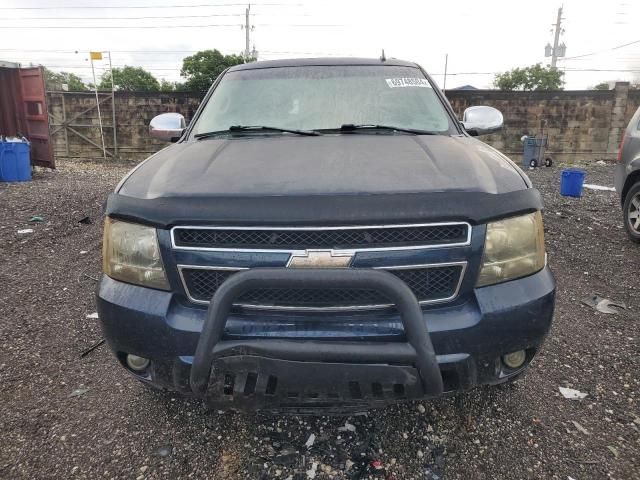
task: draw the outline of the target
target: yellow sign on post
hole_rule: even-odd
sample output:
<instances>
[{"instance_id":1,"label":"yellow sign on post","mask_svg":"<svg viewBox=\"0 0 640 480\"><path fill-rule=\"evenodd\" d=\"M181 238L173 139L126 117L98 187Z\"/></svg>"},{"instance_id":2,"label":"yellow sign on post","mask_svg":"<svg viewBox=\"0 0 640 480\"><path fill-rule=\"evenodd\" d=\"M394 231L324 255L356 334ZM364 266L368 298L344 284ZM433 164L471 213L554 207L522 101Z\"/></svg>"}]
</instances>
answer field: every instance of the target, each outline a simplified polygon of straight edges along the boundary
<instances>
[{"instance_id":1,"label":"yellow sign on post","mask_svg":"<svg viewBox=\"0 0 640 480\"><path fill-rule=\"evenodd\" d=\"M91 60L102 60L102 52L90 52L90 56Z\"/></svg>"}]
</instances>

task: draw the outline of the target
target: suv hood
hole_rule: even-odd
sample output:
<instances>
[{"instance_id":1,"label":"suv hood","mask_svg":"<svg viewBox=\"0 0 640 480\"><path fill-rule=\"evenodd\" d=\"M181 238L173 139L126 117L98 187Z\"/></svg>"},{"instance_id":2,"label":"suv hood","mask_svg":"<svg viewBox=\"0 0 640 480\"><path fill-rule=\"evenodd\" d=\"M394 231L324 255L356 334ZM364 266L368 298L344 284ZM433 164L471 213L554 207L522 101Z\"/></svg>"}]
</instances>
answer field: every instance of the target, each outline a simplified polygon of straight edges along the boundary
<instances>
[{"instance_id":1,"label":"suv hood","mask_svg":"<svg viewBox=\"0 0 640 480\"><path fill-rule=\"evenodd\" d=\"M427 136L357 133L314 137L282 136L252 136L230 139L206 139L181 143L167 147L144 162L124 181L118 193L141 199L181 197L200 197L333 195L452 192L505 193L524 189L530 186L523 173L506 157L484 143L470 137Z\"/></svg>"}]
</instances>

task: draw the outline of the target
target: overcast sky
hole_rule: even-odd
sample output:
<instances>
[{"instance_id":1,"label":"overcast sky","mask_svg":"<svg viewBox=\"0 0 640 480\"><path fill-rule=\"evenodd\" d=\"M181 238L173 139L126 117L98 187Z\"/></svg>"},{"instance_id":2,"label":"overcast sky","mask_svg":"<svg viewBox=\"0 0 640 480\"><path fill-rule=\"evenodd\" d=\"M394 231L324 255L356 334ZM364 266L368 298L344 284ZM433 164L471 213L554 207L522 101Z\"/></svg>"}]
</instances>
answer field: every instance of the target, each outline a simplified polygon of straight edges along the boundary
<instances>
[{"instance_id":1,"label":"overcast sky","mask_svg":"<svg viewBox=\"0 0 640 480\"><path fill-rule=\"evenodd\" d=\"M261 60L281 58L321 56L351 56L378 57L383 47L387 56L419 62L442 86L445 54L449 54L447 88L470 84L480 88L491 87L494 73L539 62L548 63L549 59L544 57L544 45L553 41L551 30L561 1L463 0L445 2L397 0L391 1L357 0L262 0L251 4L251 43L257 48ZM244 50L245 34L243 29L245 4L232 0L98 0L0 0L0 60L43 64L54 70L72 71L90 80L89 50L111 50L114 66L132 65L145 67L159 78L178 81L182 58L198 50L217 48L224 53L239 53ZM558 63L566 70L566 89L584 89L606 80L632 80L640 77L640 0L585 1L567 0L564 4L562 41L567 44L567 59ZM97 62L98 75L108 62ZM612 48L631 42L637 43L616 49Z\"/></svg>"}]
</instances>

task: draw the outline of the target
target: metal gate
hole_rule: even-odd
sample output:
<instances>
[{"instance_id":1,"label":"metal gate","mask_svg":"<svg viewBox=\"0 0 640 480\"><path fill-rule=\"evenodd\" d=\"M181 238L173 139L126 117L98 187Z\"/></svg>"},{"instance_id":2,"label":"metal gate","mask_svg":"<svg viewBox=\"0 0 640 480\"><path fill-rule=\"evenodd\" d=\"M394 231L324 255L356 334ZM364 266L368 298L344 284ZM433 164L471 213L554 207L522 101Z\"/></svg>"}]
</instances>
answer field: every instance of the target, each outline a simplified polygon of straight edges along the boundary
<instances>
[{"instance_id":1,"label":"metal gate","mask_svg":"<svg viewBox=\"0 0 640 480\"><path fill-rule=\"evenodd\" d=\"M112 136L112 145L105 144L104 157L117 158L118 154L116 131L117 126L116 122L114 97L112 93L98 93L98 102L95 101L95 92L76 92L50 91L48 93L52 99L60 98L60 114L56 115L52 111L48 112L52 135L63 135L62 142L66 157L71 157L69 135L75 135L85 143L94 147L99 151L99 157L103 158L103 147L100 140L100 125L87 119L87 115L97 110L99 104L102 110L102 129L105 130L104 135L105 140ZM71 96L76 98L80 95L86 95L94 98L91 106L80 111L71 112L66 97ZM111 102L111 109L105 112L103 104ZM110 123L104 122L110 116ZM77 155L87 159L87 155ZM95 136L96 140L90 138L91 135ZM112 135L108 135L110 130ZM57 140L56 144L61 143Z\"/></svg>"}]
</instances>

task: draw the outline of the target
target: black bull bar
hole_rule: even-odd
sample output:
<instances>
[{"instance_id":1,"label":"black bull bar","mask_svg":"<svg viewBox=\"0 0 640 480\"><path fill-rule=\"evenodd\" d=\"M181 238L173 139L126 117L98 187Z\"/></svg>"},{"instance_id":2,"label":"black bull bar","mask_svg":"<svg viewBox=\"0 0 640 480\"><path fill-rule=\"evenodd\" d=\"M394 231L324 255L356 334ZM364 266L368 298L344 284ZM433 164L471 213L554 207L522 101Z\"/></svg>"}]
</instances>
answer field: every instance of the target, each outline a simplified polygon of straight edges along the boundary
<instances>
[{"instance_id":1,"label":"black bull bar","mask_svg":"<svg viewBox=\"0 0 640 480\"><path fill-rule=\"evenodd\" d=\"M310 391L321 385L331 384L340 393L338 383L344 382L350 394L349 398L360 404L367 400L356 380L361 379L379 387L379 391L373 391L373 400L380 399L389 388L384 379L393 383L409 383L412 397L440 395L443 391L443 381L434 350L418 301L407 285L389 272L369 269L311 269L255 268L234 274L220 286L212 298L197 346L190 374L190 385L195 395L204 398L210 404L227 403L231 408L250 409L287 404L340 403L346 396L330 393L327 398ZM309 340L299 339L223 339L226 322L235 300L246 292L260 288L318 289L327 288L362 289L374 290L386 296L398 308L407 342ZM229 385L229 371L238 372L241 380L235 386ZM274 383L279 379L283 389L278 396Z\"/></svg>"}]
</instances>

